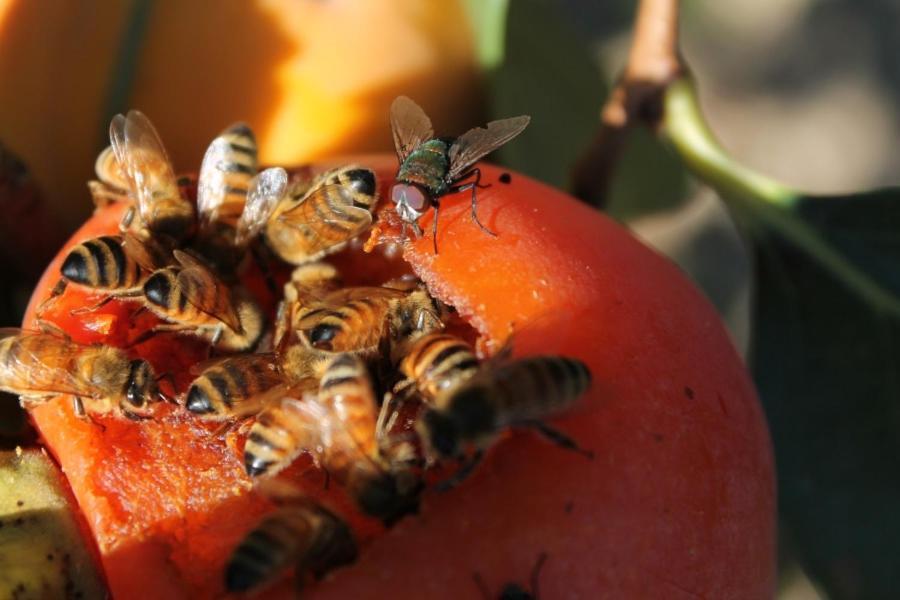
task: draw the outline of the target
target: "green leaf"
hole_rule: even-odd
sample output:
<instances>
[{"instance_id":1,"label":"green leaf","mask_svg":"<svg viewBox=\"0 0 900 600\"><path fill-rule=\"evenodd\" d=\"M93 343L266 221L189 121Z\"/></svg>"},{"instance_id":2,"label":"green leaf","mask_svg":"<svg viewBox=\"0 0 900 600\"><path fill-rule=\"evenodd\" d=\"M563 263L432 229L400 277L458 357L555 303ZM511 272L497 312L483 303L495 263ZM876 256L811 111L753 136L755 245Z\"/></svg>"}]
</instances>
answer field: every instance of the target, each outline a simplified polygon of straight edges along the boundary
<instances>
[{"instance_id":1,"label":"green leaf","mask_svg":"<svg viewBox=\"0 0 900 600\"><path fill-rule=\"evenodd\" d=\"M776 456L780 509L801 561L833 598L893 598L900 583L900 555L895 551L900 534L900 397L900 317L880 309L849 287L820 261L774 231L756 228L758 283L755 337L752 358L753 371L769 420ZM844 252L854 265L894 292L900 255L900 190L886 190L852 197L801 199L795 213L830 245Z\"/></svg>"},{"instance_id":2,"label":"green leaf","mask_svg":"<svg viewBox=\"0 0 900 600\"><path fill-rule=\"evenodd\" d=\"M798 558L833 598L894 598L900 582L900 555L896 550L900 529L900 401L900 307L900 190L893 189L836 197L807 197L736 162L717 142L703 119L692 80L683 77L666 88L664 132L691 171L718 191L728 203L741 229L755 241L757 295L751 365L767 414L775 448L780 511Z\"/></svg>"},{"instance_id":3,"label":"green leaf","mask_svg":"<svg viewBox=\"0 0 900 600\"><path fill-rule=\"evenodd\" d=\"M900 219L900 188L891 188L853 195L822 197L801 197L794 211L798 216L823 233L825 237L853 263L895 296L900 297Z\"/></svg>"},{"instance_id":4,"label":"green leaf","mask_svg":"<svg viewBox=\"0 0 900 600\"><path fill-rule=\"evenodd\" d=\"M598 124L599 112L607 92L603 77L585 42L561 19L558 7L541 0L518 0L510 3L506 31L504 62L496 68L487 72L490 114L493 119L525 114L533 118L525 132L498 152L500 161L516 169L557 187L565 187L569 179L569 170L590 140Z\"/></svg>"},{"instance_id":5,"label":"green leaf","mask_svg":"<svg viewBox=\"0 0 900 600\"><path fill-rule=\"evenodd\" d=\"M504 56L504 50L506 31L506 22L509 0L465 0L464 5L469 15L476 41L479 60L482 67L486 69L493 69L502 63Z\"/></svg>"}]
</instances>

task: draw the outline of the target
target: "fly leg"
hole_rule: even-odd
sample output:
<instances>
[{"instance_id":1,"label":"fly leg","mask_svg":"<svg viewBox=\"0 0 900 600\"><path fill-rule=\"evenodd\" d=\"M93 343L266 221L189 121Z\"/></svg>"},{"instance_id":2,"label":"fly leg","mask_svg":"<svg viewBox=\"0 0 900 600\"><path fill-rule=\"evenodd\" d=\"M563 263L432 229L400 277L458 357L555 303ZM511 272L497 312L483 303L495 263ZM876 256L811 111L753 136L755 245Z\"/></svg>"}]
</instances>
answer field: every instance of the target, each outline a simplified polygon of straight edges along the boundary
<instances>
[{"instance_id":1,"label":"fly leg","mask_svg":"<svg viewBox=\"0 0 900 600\"><path fill-rule=\"evenodd\" d=\"M434 214L432 231L433 237L433 247L435 255L439 254L438 253L437 236L437 229L440 204L435 198L434 203Z\"/></svg>"},{"instance_id":2,"label":"fly leg","mask_svg":"<svg viewBox=\"0 0 900 600\"><path fill-rule=\"evenodd\" d=\"M535 430L549 441L563 448L580 454L591 460L594 460L594 452L580 447L573 439L560 431L549 426L543 422L538 420L526 421L516 424L520 426L532 428Z\"/></svg>"},{"instance_id":3,"label":"fly leg","mask_svg":"<svg viewBox=\"0 0 900 600\"><path fill-rule=\"evenodd\" d=\"M490 184L481 184L481 170L476 167L463 176L463 179L473 176L475 181L450 188L451 193L467 191L471 190L471 215L476 224L486 233L493 237L497 237L497 233L492 231L479 221L477 214L477 189L485 189L490 187Z\"/></svg>"}]
</instances>

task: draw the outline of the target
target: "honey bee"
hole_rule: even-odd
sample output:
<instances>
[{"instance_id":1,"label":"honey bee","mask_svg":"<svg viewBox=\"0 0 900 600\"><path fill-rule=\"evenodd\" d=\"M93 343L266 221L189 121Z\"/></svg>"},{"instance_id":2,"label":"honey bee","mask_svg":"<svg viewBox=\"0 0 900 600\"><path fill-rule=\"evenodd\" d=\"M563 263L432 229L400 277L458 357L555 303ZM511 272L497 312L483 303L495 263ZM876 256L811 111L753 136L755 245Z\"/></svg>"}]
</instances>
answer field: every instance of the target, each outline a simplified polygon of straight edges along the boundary
<instances>
[{"instance_id":1,"label":"honey bee","mask_svg":"<svg viewBox=\"0 0 900 600\"><path fill-rule=\"evenodd\" d=\"M407 97L399 95L391 106L391 123L399 167L395 183L391 189L391 199L399 216L405 224L410 224L418 236L422 234L418 221L427 209L433 206L435 210L433 225L434 249L437 254L436 238L440 197L448 194L471 190L471 215L476 224L489 235L496 236L478 220L476 189L482 187L480 170L473 166L478 160L513 139L523 131L531 120L527 115L489 122L485 128L474 128L456 138L435 137L430 119L416 103ZM459 182L475 177L472 182L460 185Z\"/></svg>"},{"instance_id":2,"label":"honey bee","mask_svg":"<svg viewBox=\"0 0 900 600\"><path fill-rule=\"evenodd\" d=\"M333 291L338 287L340 280L337 269L328 263L317 261L296 267L291 274L291 279L284 286L284 297L278 308L275 324L274 339L273 343L275 348L282 348L284 343L290 341L287 334L298 315L308 304L318 301L324 295Z\"/></svg>"},{"instance_id":3,"label":"honey bee","mask_svg":"<svg viewBox=\"0 0 900 600\"><path fill-rule=\"evenodd\" d=\"M286 397L263 411L250 431L244 451L245 467L251 476L271 475L286 467L302 452L310 452L317 464L343 485L365 513L390 522L416 509L419 486L416 477L402 465L389 464L380 451L380 442L384 434L377 425L387 419L378 419L378 407L368 370L360 358L351 354L338 354L325 364L317 394L305 396L302 400Z\"/></svg>"},{"instance_id":4,"label":"honey bee","mask_svg":"<svg viewBox=\"0 0 900 600\"><path fill-rule=\"evenodd\" d=\"M487 365L460 384L441 390L433 400L433 404L424 410L416 428L423 442L426 455L430 462L454 458L463 459L469 446L474 448L474 454L453 477L441 486L446 489L468 476L483 456L484 452L504 429L512 427L531 427L556 444L592 458L592 453L581 449L573 440L544 423L543 419L568 407L588 389L591 379L589 368L580 360L558 356L537 356L516 360L500 365Z\"/></svg>"},{"instance_id":5,"label":"honey bee","mask_svg":"<svg viewBox=\"0 0 900 600\"><path fill-rule=\"evenodd\" d=\"M264 328L264 317L258 305L249 298L234 292L213 274L209 267L185 252L174 250L173 255L180 265L158 270L146 279L142 288L145 306L158 316L170 322L154 327L132 343L137 343L158 332L180 332L193 334L205 338L215 347L230 351L245 351L254 347L262 335Z\"/></svg>"},{"instance_id":6,"label":"honey bee","mask_svg":"<svg viewBox=\"0 0 900 600\"><path fill-rule=\"evenodd\" d=\"M194 245L198 252L210 261L220 273L231 273L243 257L243 243L238 243L237 228L246 204L253 180L257 171L257 147L255 137L251 129L245 123L236 123L221 133L209 146L204 156L199 176L197 199L199 222L198 235Z\"/></svg>"},{"instance_id":7,"label":"honey bee","mask_svg":"<svg viewBox=\"0 0 900 600\"><path fill-rule=\"evenodd\" d=\"M7 328L0 330L0 390L20 395L23 406L27 407L41 403L61 394L73 395L75 412L78 416L115 414L136 420L147 416L151 404L163 398L151 367L145 360L131 360L121 349L100 345L81 345L62 337L45 332Z\"/></svg>"},{"instance_id":8,"label":"honey bee","mask_svg":"<svg viewBox=\"0 0 900 600\"><path fill-rule=\"evenodd\" d=\"M200 374L191 384L185 397L185 407L191 412L208 421L220 421L240 418L258 413L265 405L268 392L284 382L275 354L245 354L232 356L216 360L210 365L206 365Z\"/></svg>"},{"instance_id":9,"label":"honey bee","mask_svg":"<svg viewBox=\"0 0 900 600\"><path fill-rule=\"evenodd\" d=\"M332 570L355 561L358 554L357 544L350 528L344 520L321 505L307 499L294 505L281 507L263 518L259 525L248 534L233 552L225 568L225 585L228 592L244 592L259 589L272 582L288 568L295 567L299 586L311 577L319 579Z\"/></svg>"},{"instance_id":10,"label":"honey bee","mask_svg":"<svg viewBox=\"0 0 900 600\"><path fill-rule=\"evenodd\" d=\"M284 261L294 265L315 261L344 248L348 242L369 228L373 219L372 214L378 200L376 179L373 171L356 165L350 165L321 174L309 185L302 183L285 191L285 197L273 202L270 196L248 199L248 215L244 227L250 231L262 229L267 246Z\"/></svg>"},{"instance_id":11,"label":"honey bee","mask_svg":"<svg viewBox=\"0 0 900 600\"><path fill-rule=\"evenodd\" d=\"M78 309L79 312L98 309L113 299L139 299L144 281L149 273L166 265L169 261L170 253L152 240L143 241L131 232L126 231L119 235L106 235L87 240L75 246L66 256L60 268L61 279L54 287L48 299L42 303L39 313L51 302L65 291L69 282L104 294L100 302L93 307Z\"/></svg>"},{"instance_id":12,"label":"honey bee","mask_svg":"<svg viewBox=\"0 0 900 600\"><path fill-rule=\"evenodd\" d=\"M415 332L426 333L443 326L440 317L441 309L425 290L420 288L410 292L384 287L353 287L339 289L326 295L319 301L308 304L305 310L301 311L291 327L300 334L302 342L315 349L333 352L357 352L370 353L378 348L386 334L393 339L407 338Z\"/></svg>"},{"instance_id":13,"label":"honey bee","mask_svg":"<svg viewBox=\"0 0 900 600\"><path fill-rule=\"evenodd\" d=\"M137 213L140 218L139 231L144 231L140 237L144 239L183 241L193 232L195 221L195 205L182 196L178 181L158 133L144 114L133 109L126 116L119 114L112 119L110 126L111 151L117 161L114 167L108 150L101 154L96 165L101 181L114 189L119 188L127 198L131 193L136 197ZM132 226L135 211L132 207L123 220L123 227Z\"/></svg>"},{"instance_id":14,"label":"honey bee","mask_svg":"<svg viewBox=\"0 0 900 600\"><path fill-rule=\"evenodd\" d=\"M409 347L399 365L400 372L405 378L398 386L397 391L413 387L428 401L432 401L443 391L454 387L473 376L479 370L479 363L473 349L463 340L450 334L435 332L418 337Z\"/></svg>"}]
</instances>

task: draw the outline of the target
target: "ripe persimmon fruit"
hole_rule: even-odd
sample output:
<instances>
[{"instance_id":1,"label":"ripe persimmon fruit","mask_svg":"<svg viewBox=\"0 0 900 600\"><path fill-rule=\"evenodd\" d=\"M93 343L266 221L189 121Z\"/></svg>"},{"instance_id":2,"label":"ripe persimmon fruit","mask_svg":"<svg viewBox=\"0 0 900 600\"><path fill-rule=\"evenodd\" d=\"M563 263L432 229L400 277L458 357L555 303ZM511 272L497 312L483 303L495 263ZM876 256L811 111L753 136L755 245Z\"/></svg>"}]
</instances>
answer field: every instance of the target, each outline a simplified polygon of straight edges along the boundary
<instances>
[{"instance_id":1,"label":"ripe persimmon fruit","mask_svg":"<svg viewBox=\"0 0 900 600\"><path fill-rule=\"evenodd\" d=\"M775 508L773 462L768 432L751 380L713 307L674 265L634 239L623 227L565 194L519 174L481 164L483 189L478 190L479 219L499 236L487 236L471 219L468 193L442 197L437 256L429 234L406 245L396 261L354 249L334 258L348 282L365 282L409 268L479 333L484 347L497 349L513 332L513 354L555 353L582 359L591 369L594 384L575 409L551 422L594 453L594 460L560 449L527 432L514 432L497 444L470 478L446 493L426 489L419 514L404 518L389 530L356 514L338 489L323 490L322 477L304 462L290 473L296 481L350 519L362 543L358 562L334 572L308 592L315 598L480 598L474 573L492 590L514 581L527 588L537 557L545 556L540 573L540 597L764 598L773 595L775 576ZM252 491L232 439L173 405L160 405L158 418L138 423L104 418L101 426L74 417L69 401L58 399L33 409L32 418L67 476L96 541L112 593L117 598L211 598L223 595L223 565L238 541L273 505ZM130 327L147 327L131 303L114 301L93 313L71 315L70 310L90 302L85 293L71 286L46 315L77 341L123 345ZM180 393L190 380L189 365L204 356L205 346L189 338L161 335L135 349L160 371L172 374ZM51 293L66 249L85 238L115 231L123 207L99 210L72 238L49 267L33 296L24 326L34 327L34 309ZM394 156L380 155L353 159L375 169L381 179L381 232L387 240L396 235L386 194L396 169ZM289 597L292 589L286 581L260 597ZM275 298L261 298L271 311ZM429 233L430 214L420 224ZM265 285L253 284L265 296Z\"/></svg>"}]
</instances>

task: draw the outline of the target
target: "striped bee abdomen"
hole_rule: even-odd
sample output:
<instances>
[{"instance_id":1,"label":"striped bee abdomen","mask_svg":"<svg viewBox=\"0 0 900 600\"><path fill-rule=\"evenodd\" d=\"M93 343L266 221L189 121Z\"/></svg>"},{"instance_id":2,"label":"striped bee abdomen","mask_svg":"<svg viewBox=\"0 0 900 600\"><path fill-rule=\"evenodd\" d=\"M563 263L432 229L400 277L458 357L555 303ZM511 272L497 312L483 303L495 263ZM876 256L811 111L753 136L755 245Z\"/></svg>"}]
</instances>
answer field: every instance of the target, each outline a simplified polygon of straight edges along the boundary
<instances>
[{"instance_id":1,"label":"striped bee abdomen","mask_svg":"<svg viewBox=\"0 0 900 600\"><path fill-rule=\"evenodd\" d=\"M352 562L357 557L357 545L349 528L343 520L323 507L309 502L296 506L285 507L264 518L257 528L250 532L235 550L226 566L225 576L227 589L234 592L247 591L258 587L272 580L288 567L296 567L300 581L309 575L319 578L331 569Z\"/></svg>"},{"instance_id":2,"label":"striped bee abdomen","mask_svg":"<svg viewBox=\"0 0 900 600\"><path fill-rule=\"evenodd\" d=\"M496 391L495 402L498 422L495 424L500 427L507 426L519 422L540 419L566 408L570 405L589 388L591 380L590 371L582 361L576 359L558 356L536 356L518 360L492 371Z\"/></svg>"},{"instance_id":3,"label":"striped bee abdomen","mask_svg":"<svg viewBox=\"0 0 900 600\"><path fill-rule=\"evenodd\" d=\"M188 410L208 420L219 420L244 417L255 413L262 409L266 400L265 392L282 383L282 377L274 362L274 356L261 354L251 354L226 358L203 371L192 383L187 393L185 405Z\"/></svg>"},{"instance_id":4,"label":"striped bee abdomen","mask_svg":"<svg viewBox=\"0 0 900 600\"><path fill-rule=\"evenodd\" d=\"M400 364L400 371L409 380L413 381L426 400L435 398L441 390L460 383L477 372L479 364L472 348L460 338L449 334L433 333L419 337L412 345Z\"/></svg>"},{"instance_id":5,"label":"striped bee abdomen","mask_svg":"<svg viewBox=\"0 0 900 600\"><path fill-rule=\"evenodd\" d=\"M122 244L124 239L119 236L101 236L84 241L73 248L65 258L60 271L63 277L70 281L91 288L105 290L119 290L133 288L139 285L141 278L141 268L125 251Z\"/></svg>"},{"instance_id":6,"label":"striped bee abdomen","mask_svg":"<svg viewBox=\"0 0 900 600\"><path fill-rule=\"evenodd\" d=\"M320 424L298 408L299 401L289 398L284 398L261 411L248 435L244 450L244 462L247 473L252 477L267 475L273 475L289 465L304 449L313 448L318 445Z\"/></svg>"}]
</instances>

